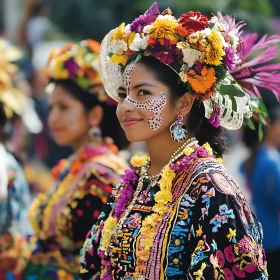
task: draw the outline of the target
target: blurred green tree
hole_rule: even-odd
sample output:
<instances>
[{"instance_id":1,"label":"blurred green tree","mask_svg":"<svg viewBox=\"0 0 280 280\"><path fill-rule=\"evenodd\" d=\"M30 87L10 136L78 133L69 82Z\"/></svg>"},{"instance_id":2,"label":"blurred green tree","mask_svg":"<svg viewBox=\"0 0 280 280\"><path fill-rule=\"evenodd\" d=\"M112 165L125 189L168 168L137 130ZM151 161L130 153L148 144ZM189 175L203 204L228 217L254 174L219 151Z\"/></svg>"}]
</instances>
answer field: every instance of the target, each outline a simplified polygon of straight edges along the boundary
<instances>
[{"instance_id":1,"label":"blurred green tree","mask_svg":"<svg viewBox=\"0 0 280 280\"><path fill-rule=\"evenodd\" d=\"M93 38L100 41L108 31L117 26L123 21L130 22L138 15L142 13L155 1L151 0L97 0L50 0L52 4L52 20L67 33L78 40L82 38ZM160 10L169 7L174 11L176 16L186 11L193 10L198 10L208 15L214 12L220 11L224 13L234 14L238 19L246 21L248 30L253 31L257 31L261 33L268 32L270 23L268 19L273 16L275 10L272 6L269 0L211 0L213 1L205 0L188 1L186 0L158 0ZM270 0L276 2L273 4L278 5L279 0Z\"/></svg>"}]
</instances>

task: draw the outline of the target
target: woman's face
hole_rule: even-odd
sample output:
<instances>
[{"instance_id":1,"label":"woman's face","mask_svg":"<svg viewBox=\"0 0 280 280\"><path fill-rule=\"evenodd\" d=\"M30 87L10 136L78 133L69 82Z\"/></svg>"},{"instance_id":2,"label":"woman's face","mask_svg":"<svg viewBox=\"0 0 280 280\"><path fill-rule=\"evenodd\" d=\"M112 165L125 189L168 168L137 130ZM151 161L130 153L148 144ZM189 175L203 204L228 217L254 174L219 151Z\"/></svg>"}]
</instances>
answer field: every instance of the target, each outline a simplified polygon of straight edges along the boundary
<instances>
[{"instance_id":1,"label":"woman's face","mask_svg":"<svg viewBox=\"0 0 280 280\"><path fill-rule=\"evenodd\" d=\"M168 133L170 138L169 126L175 121L178 114L178 110L171 106L170 99L170 93L169 89L166 85L155 79L151 71L142 64L137 62L135 65L131 64L126 67L123 77L123 84L118 93L120 100L117 110L117 116L121 125L124 130L129 141L134 142L145 141L158 136L164 133Z\"/></svg>"},{"instance_id":2,"label":"woman's face","mask_svg":"<svg viewBox=\"0 0 280 280\"><path fill-rule=\"evenodd\" d=\"M70 146L75 147L84 144L84 142L88 141L88 131L90 127L88 120L86 111L82 103L76 99L66 90L61 86L56 86L49 99L49 112L48 123L52 132L54 138L57 143L62 146Z\"/></svg>"}]
</instances>

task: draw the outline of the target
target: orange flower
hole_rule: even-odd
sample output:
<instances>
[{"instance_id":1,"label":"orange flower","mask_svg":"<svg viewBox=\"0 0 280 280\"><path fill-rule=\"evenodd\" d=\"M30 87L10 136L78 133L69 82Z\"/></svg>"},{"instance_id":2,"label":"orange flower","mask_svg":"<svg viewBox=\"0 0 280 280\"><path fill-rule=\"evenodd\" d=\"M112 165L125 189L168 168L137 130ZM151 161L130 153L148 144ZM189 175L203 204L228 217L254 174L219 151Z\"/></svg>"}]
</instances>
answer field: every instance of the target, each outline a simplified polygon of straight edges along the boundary
<instances>
[{"instance_id":1,"label":"orange flower","mask_svg":"<svg viewBox=\"0 0 280 280\"><path fill-rule=\"evenodd\" d=\"M77 173L81 168L82 166L82 162L78 160L79 161L74 161L70 169L70 172L73 174Z\"/></svg>"},{"instance_id":2,"label":"orange flower","mask_svg":"<svg viewBox=\"0 0 280 280\"><path fill-rule=\"evenodd\" d=\"M98 54L99 54L100 50L100 43L94 40L90 39L86 40L89 47L92 51Z\"/></svg>"},{"instance_id":3,"label":"orange flower","mask_svg":"<svg viewBox=\"0 0 280 280\"><path fill-rule=\"evenodd\" d=\"M59 50L59 54L65 53L66 52L70 50L74 44L73 43L69 43L67 44Z\"/></svg>"},{"instance_id":4,"label":"orange flower","mask_svg":"<svg viewBox=\"0 0 280 280\"><path fill-rule=\"evenodd\" d=\"M187 29L180 24L176 27L176 32L177 32L179 36L184 37L188 35L188 33Z\"/></svg>"},{"instance_id":5,"label":"orange flower","mask_svg":"<svg viewBox=\"0 0 280 280\"><path fill-rule=\"evenodd\" d=\"M156 39L152 38L149 38L148 43L149 46L154 46L156 42Z\"/></svg>"},{"instance_id":6,"label":"orange flower","mask_svg":"<svg viewBox=\"0 0 280 280\"><path fill-rule=\"evenodd\" d=\"M199 93L204 94L212 87L216 80L215 73L215 71L213 67L210 67L208 70L205 65L201 71L201 75L198 75L194 70L190 70L188 73L188 80L191 86L196 93Z\"/></svg>"}]
</instances>

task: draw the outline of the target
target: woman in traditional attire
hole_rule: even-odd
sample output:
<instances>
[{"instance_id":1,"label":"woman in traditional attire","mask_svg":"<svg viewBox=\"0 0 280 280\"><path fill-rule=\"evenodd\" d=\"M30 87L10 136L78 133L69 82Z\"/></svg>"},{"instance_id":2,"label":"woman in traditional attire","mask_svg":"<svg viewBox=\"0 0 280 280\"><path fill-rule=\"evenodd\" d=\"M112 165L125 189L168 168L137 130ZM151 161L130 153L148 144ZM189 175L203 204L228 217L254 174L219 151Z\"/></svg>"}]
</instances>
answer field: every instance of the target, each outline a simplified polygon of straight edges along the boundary
<instances>
[{"instance_id":1,"label":"woman in traditional attire","mask_svg":"<svg viewBox=\"0 0 280 280\"><path fill-rule=\"evenodd\" d=\"M9 132L13 129L13 119L16 115L18 117L23 113L23 109L26 104L27 98L14 85L12 81L12 77L18 69L12 62L21 56L20 50L13 46L6 40L0 38L0 280L17 280L21 279L23 270L26 264L26 260L29 256L29 252L27 244L27 238L32 232L32 228L27 216L28 208L31 202L30 194L27 182L22 168L14 156L8 150L6 146Z\"/></svg>"},{"instance_id":2,"label":"woman in traditional attire","mask_svg":"<svg viewBox=\"0 0 280 280\"><path fill-rule=\"evenodd\" d=\"M264 112L258 107L259 97L253 104L247 91L237 81L248 87L246 82L255 83L254 76L276 68L267 66L254 70L253 66L267 56L262 54L242 71L244 59L250 54L253 44L248 45L239 37L242 25L229 16L218 14L209 19L199 12L188 12L176 19L169 8L160 13L155 2L148 11L127 25L122 24L107 35L101 45L101 74L107 93L118 101L117 116L130 142L145 141L148 156L131 158L132 167L127 169L106 208L88 235L81 253L81 279L147 279L151 280L168 279L267 279L265 254L262 245L263 236L261 226L236 183L220 162L225 149L225 140L222 129L239 129L244 122L249 123L254 110L263 118ZM263 49L276 43L280 38L276 36L260 40ZM278 82L264 84L279 96L279 86ZM257 79L268 81L268 73L263 73ZM250 91L258 89L255 85ZM272 82L274 71L270 77Z\"/></svg>"},{"instance_id":3,"label":"woman in traditional attire","mask_svg":"<svg viewBox=\"0 0 280 280\"><path fill-rule=\"evenodd\" d=\"M48 121L55 140L60 146L71 146L75 152L69 158L62 160L52 170L56 183L52 190L46 194L39 195L30 208L29 216L36 234L31 242L35 246L29 264L24 273L24 279L32 280L37 279L77 279L79 268L79 252L88 231L91 227L92 220L96 221L113 188L116 184L125 166L124 162L117 156L118 150L112 139L116 139L116 144L120 143L120 127L114 117L115 103L108 98L101 83L98 71L98 56L100 44L92 40L86 40L76 44L70 44L58 50L54 50L50 55L46 72L51 82L46 90L50 93L49 102L50 111Z\"/></svg>"}]
</instances>

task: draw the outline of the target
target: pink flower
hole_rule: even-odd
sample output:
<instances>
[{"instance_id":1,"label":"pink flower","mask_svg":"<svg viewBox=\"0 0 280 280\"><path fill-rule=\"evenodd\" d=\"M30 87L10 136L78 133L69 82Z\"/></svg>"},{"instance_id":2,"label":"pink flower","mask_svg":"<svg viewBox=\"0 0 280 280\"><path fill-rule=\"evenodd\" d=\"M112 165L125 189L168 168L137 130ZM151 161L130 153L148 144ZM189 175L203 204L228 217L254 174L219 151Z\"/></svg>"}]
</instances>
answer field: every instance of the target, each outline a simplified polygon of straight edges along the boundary
<instances>
[{"instance_id":1,"label":"pink flower","mask_svg":"<svg viewBox=\"0 0 280 280\"><path fill-rule=\"evenodd\" d=\"M232 271L230 269L226 268L224 270L224 275L226 280L234 280L234 275Z\"/></svg>"},{"instance_id":2,"label":"pink flower","mask_svg":"<svg viewBox=\"0 0 280 280\"><path fill-rule=\"evenodd\" d=\"M240 267L239 263L237 263L233 266L232 270L236 276L240 277L241 278L245 278L246 276L245 272L244 271L240 269Z\"/></svg>"},{"instance_id":3,"label":"pink flower","mask_svg":"<svg viewBox=\"0 0 280 280\"><path fill-rule=\"evenodd\" d=\"M235 258L235 254L233 250L233 248L231 245L229 246L224 249L224 254L226 259L230 264Z\"/></svg>"},{"instance_id":4,"label":"pink flower","mask_svg":"<svg viewBox=\"0 0 280 280\"><path fill-rule=\"evenodd\" d=\"M249 273L253 273L256 269L256 265L254 264L248 264L244 267L244 271L248 272Z\"/></svg>"},{"instance_id":5,"label":"pink flower","mask_svg":"<svg viewBox=\"0 0 280 280\"><path fill-rule=\"evenodd\" d=\"M223 268L225 264L225 259L222 251L221 250L217 250L216 256L217 256L218 261L219 265Z\"/></svg>"}]
</instances>

